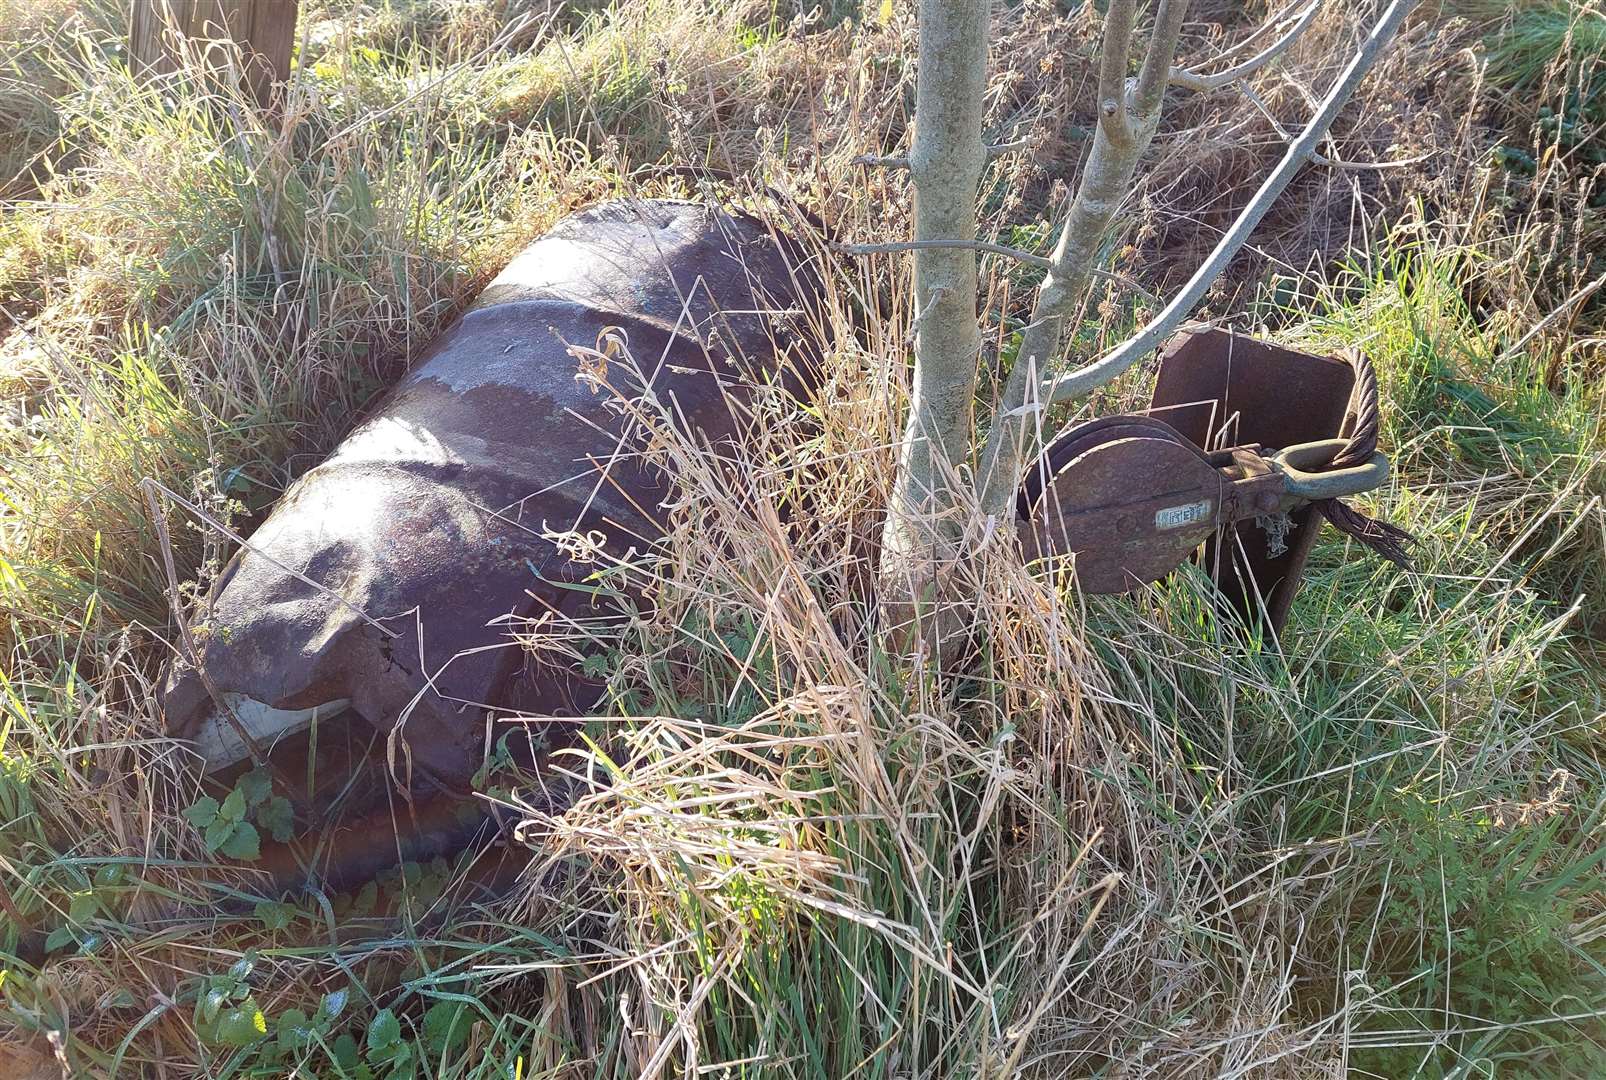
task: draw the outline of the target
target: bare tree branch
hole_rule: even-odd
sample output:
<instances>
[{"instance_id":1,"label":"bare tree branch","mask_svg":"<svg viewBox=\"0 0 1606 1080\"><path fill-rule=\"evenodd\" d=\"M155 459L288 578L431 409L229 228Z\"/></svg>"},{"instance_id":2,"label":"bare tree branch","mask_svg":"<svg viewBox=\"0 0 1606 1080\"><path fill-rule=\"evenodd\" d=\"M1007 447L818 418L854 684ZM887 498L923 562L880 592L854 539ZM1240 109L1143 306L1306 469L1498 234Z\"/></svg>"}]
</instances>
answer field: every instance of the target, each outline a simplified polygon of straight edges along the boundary
<instances>
[{"instance_id":1,"label":"bare tree branch","mask_svg":"<svg viewBox=\"0 0 1606 1080\"><path fill-rule=\"evenodd\" d=\"M1217 73L1205 74L1188 69L1172 67L1167 78L1170 85L1201 92L1215 90L1248 77L1285 52L1309 26L1320 9L1322 0L1312 0L1289 29L1279 38L1259 53L1240 63Z\"/></svg>"},{"instance_id":2,"label":"bare tree branch","mask_svg":"<svg viewBox=\"0 0 1606 1080\"><path fill-rule=\"evenodd\" d=\"M1407 167L1419 164L1431 157L1431 152L1416 157L1380 162L1351 162L1328 157L1313 151L1307 158L1311 163L1321 166L1344 170L1361 171L1380 171L1395 168ZM1276 117L1255 91L1246 82L1238 88L1271 125L1276 133L1286 141L1292 141L1295 137Z\"/></svg>"},{"instance_id":3,"label":"bare tree branch","mask_svg":"<svg viewBox=\"0 0 1606 1080\"><path fill-rule=\"evenodd\" d=\"M1394 0L1323 101L1322 106L1203 264L1165 309L1128 341L1095 362L1072 372L1047 379L1041 388L1040 399L1048 404L1080 397L1113 380L1160 344L1187 316L1227 266L1295 174L1303 167L1353 92L1415 5L1417 0Z\"/></svg>"},{"instance_id":4,"label":"bare tree branch","mask_svg":"<svg viewBox=\"0 0 1606 1080\"><path fill-rule=\"evenodd\" d=\"M1264 37L1272 34L1285 26L1291 17L1297 17L1301 12L1304 4L1311 0L1291 0L1278 12L1260 23L1256 28L1243 38L1223 49L1213 60L1224 61L1255 46Z\"/></svg>"},{"instance_id":5,"label":"bare tree branch","mask_svg":"<svg viewBox=\"0 0 1606 1080\"><path fill-rule=\"evenodd\" d=\"M909 158L901 156L885 156L866 153L851 159L849 164L856 165L906 170L911 167ZM1015 152L1031 148L1035 141L1030 135L1010 142L990 144L985 147L986 160L990 160Z\"/></svg>"},{"instance_id":6,"label":"bare tree branch","mask_svg":"<svg viewBox=\"0 0 1606 1080\"><path fill-rule=\"evenodd\" d=\"M967 248L978 252L1006 256L1039 268L1052 269L1054 261L1049 257L985 241L963 241L927 240L878 243L872 244L836 244L835 249L845 254L858 256L926 249L949 248ZM1158 302L1158 297L1129 276L1100 267L1094 267L1091 272L1094 277L1120 284L1138 293L1147 299Z\"/></svg>"},{"instance_id":7,"label":"bare tree branch","mask_svg":"<svg viewBox=\"0 0 1606 1080\"><path fill-rule=\"evenodd\" d=\"M968 241L932 239L868 244L836 244L837 250L850 255L863 255L937 249L964 249L984 253L1006 256L1037 267L1048 268L1052 266L1052 260L1048 257L990 242L976 240Z\"/></svg>"},{"instance_id":8,"label":"bare tree branch","mask_svg":"<svg viewBox=\"0 0 1606 1080\"><path fill-rule=\"evenodd\" d=\"M1171 61L1175 54L1187 8L1186 0L1161 0L1156 17L1156 23L1137 81L1134 100L1139 122L1152 126L1157 122L1161 103L1171 70Z\"/></svg>"},{"instance_id":9,"label":"bare tree branch","mask_svg":"<svg viewBox=\"0 0 1606 1080\"><path fill-rule=\"evenodd\" d=\"M1093 145L1051 259L1050 271L1038 291L1030 322L1022 332L1016 361L1006 382L978 471L978 504L984 514L1002 517L1013 499L1028 434L1022 407L1036 398L1042 373L1049 371L1059 350L1065 324L1074 316L1094 274L1105 235L1119 207L1132 190L1135 168L1157 129L1161 99L1186 7L1186 0L1161 0L1150 45L1136 84L1129 92L1124 74L1131 34L1131 5L1125 0L1110 0L1101 49L1101 122L1094 131Z\"/></svg>"},{"instance_id":10,"label":"bare tree branch","mask_svg":"<svg viewBox=\"0 0 1606 1080\"><path fill-rule=\"evenodd\" d=\"M990 144L985 148L988 161L1011 153L1029 149L1034 145L1035 139L1029 135L1024 137L1004 143Z\"/></svg>"},{"instance_id":11,"label":"bare tree branch","mask_svg":"<svg viewBox=\"0 0 1606 1080\"><path fill-rule=\"evenodd\" d=\"M885 156L870 154L864 154L851 159L850 164L856 165L907 170L910 166L909 158L901 156Z\"/></svg>"},{"instance_id":12,"label":"bare tree branch","mask_svg":"<svg viewBox=\"0 0 1606 1080\"><path fill-rule=\"evenodd\" d=\"M1135 138L1126 107L1126 72L1133 22L1134 0L1110 0L1104 20L1104 33L1101 45L1098 90L1099 127L1113 143L1124 144Z\"/></svg>"}]
</instances>

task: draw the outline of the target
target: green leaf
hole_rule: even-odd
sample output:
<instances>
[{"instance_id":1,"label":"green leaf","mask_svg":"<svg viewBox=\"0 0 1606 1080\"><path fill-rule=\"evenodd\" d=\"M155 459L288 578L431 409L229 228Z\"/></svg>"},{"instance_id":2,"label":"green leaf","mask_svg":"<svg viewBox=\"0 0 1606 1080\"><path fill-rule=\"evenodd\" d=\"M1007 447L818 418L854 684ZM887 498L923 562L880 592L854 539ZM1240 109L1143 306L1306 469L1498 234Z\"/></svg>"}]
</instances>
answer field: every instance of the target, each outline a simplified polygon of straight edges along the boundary
<instances>
[{"instance_id":1,"label":"green leaf","mask_svg":"<svg viewBox=\"0 0 1606 1080\"><path fill-rule=\"evenodd\" d=\"M72 893L70 897L68 917L71 922L78 923L83 923L94 917L99 909L99 902L94 892L85 890Z\"/></svg>"},{"instance_id":2,"label":"green leaf","mask_svg":"<svg viewBox=\"0 0 1606 1080\"><path fill-rule=\"evenodd\" d=\"M230 858L245 861L256 860L260 855L260 839L257 830L249 823L241 822L235 826L233 832L220 848L221 853Z\"/></svg>"},{"instance_id":3,"label":"green leaf","mask_svg":"<svg viewBox=\"0 0 1606 1080\"><path fill-rule=\"evenodd\" d=\"M368 1028L366 1038L367 1057L371 1060L375 1060L376 1053L382 1055L401 1041L401 1030L399 1022L391 1009L386 1008L380 1011L371 1022Z\"/></svg>"},{"instance_id":4,"label":"green leaf","mask_svg":"<svg viewBox=\"0 0 1606 1080\"><path fill-rule=\"evenodd\" d=\"M94 886L97 890L114 888L121 884L125 877L126 867L119 863L109 863L98 868L93 879Z\"/></svg>"},{"instance_id":5,"label":"green leaf","mask_svg":"<svg viewBox=\"0 0 1606 1080\"><path fill-rule=\"evenodd\" d=\"M320 1005L320 1014L332 1020L338 1018L344 1010L349 1001L350 992L347 988L326 993Z\"/></svg>"},{"instance_id":6,"label":"green leaf","mask_svg":"<svg viewBox=\"0 0 1606 1080\"><path fill-rule=\"evenodd\" d=\"M198 1025L208 1026L212 1024L227 1001L228 995L227 990L222 987L215 986L206 990L197 1000L196 1017Z\"/></svg>"},{"instance_id":7,"label":"green leaf","mask_svg":"<svg viewBox=\"0 0 1606 1080\"><path fill-rule=\"evenodd\" d=\"M358 917L366 916L372 913L377 903L378 897L378 884L370 879L363 887L351 903L350 915Z\"/></svg>"},{"instance_id":8,"label":"green leaf","mask_svg":"<svg viewBox=\"0 0 1606 1080\"><path fill-rule=\"evenodd\" d=\"M271 793L271 776L265 768L260 767L245 774L237 781L235 790L241 793L244 800L249 806L254 807L265 801Z\"/></svg>"},{"instance_id":9,"label":"green leaf","mask_svg":"<svg viewBox=\"0 0 1606 1080\"><path fill-rule=\"evenodd\" d=\"M225 1011L219 1019L214 1034L214 1041L233 1047L247 1047L267 1035L266 1017L253 1002L247 1001L244 1005Z\"/></svg>"},{"instance_id":10,"label":"green leaf","mask_svg":"<svg viewBox=\"0 0 1606 1080\"><path fill-rule=\"evenodd\" d=\"M210 796L203 796L183 811L183 816L190 824L199 829L205 829L216 819L220 808L217 800Z\"/></svg>"},{"instance_id":11,"label":"green leaf","mask_svg":"<svg viewBox=\"0 0 1606 1080\"><path fill-rule=\"evenodd\" d=\"M292 905L273 901L260 901L255 905L254 913L267 931L276 931L285 929L290 926L299 910Z\"/></svg>"},{"instance_id":12,"label":"green leaf","mask_svg":"<svg viewBox=\"0 0 1606 1080\"><path fill-rule=\"evenodd\" d=\"M248 978L254 969L258 956L257 950L253 948L247 950L230 968L228 975L229 979L236 982L241 982Z\"/></svg>"},{"instance_id":13,"label":"green leaf","mask_svg":"<svg viewBox=\"0 0 1606 1080\"><path fill-rule=\"evenodd\" d=\"M471 1020L463 1003L454 1001L438 1001L427 1010L423 1019L423 1038L435 1056L454 1057L458 1046L466 1040Z\"/></svg>"},{"instance_id":14,"label":"green leaf","mask_svg":"<svg viewBox=\"0 0 1606 1080\"><path fill-rule=\"evenodd\" d=\"M413 1043L406 1041L400 1041L393 1046L381 1051L379 1059L370 1058L374 1064L388 1064L387 1077L391 1080L402 1080L415 1076L414 1059L415 1049Z\"/></svg>"},{"instance_id":15,"label":"green leaf","mask_svg":"<svg viewBox=\"0 0 1606 1080\"><path fill-rule=\"evenodd\" d=\"M224 800L218 812L220 818L235 822L243 820L247 808L245 796L239 787L235 787Z\"/></svg>"},{"instance_id":16,"label":"green leaf","mask_svg":"<svg viewBox=\"0 0 1606 1080\"><path fill-rule=\"evenodd\" d=\"M45 941L45 948L47 953L56 951L70 944L76 943L76 938L73 928L69 926L61 926L50 932Z\"/></svg>"},{"instance_id":17,"label":"green leaf","mask_svg":"<svg viewBox=\"0 0 1606 1080\"><path fill-rule=\"evenodd\" d=\"M237 823L219 815L205 830L204 839L205 846L209 852L215 852L233 835Z\"/></svg>"},{"instance_id":18,"label":"green leaf","mask_svg":"<svg viewBox=\"0 0 1606 1080\"><path fill-rule=\"evenodd\" d=\"M301 1010L292 1008L287 1010L278 1017L276 1025L277 1041L286 1048L298 1048L306 1043L313 1035L313 1028L306 1014Z\"/></svg>"},{"instance_id":19,"label":"green leaf","mask_svg":"<svg viewBox=\"0 0 1606 1080\"><path fill-rule=\"evenodd\" d=\"M293 808L288 799L282 796L274 796L256 812L256 822L269 832L275 840L282 843L288 841L293 834L294 822Z\"/></svg>"},{"instance_id":20,"label":"green leaf","mask_svg":"<svg viewBox=\"0 0 1606 1080\"><path fill-rule=\"evenodd\" d=\"M343 1072L349 1074L355 1071L359 1064L359 1048L352 1034L343 1032L335 1038L330 1048L331 1057L338 1068Z\"/></svg>"}]
</instances>

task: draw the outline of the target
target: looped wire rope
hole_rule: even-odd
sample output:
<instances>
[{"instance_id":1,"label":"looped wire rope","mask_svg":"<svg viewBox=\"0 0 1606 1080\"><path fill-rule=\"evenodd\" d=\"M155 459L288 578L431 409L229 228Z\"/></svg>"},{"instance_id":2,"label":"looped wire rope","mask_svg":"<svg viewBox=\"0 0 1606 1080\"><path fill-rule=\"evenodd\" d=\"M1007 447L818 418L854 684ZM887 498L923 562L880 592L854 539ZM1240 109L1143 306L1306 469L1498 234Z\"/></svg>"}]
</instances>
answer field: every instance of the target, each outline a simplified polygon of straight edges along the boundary
<instances>
[{"instance_id":1,"label":"looped wire rope","mask_svg":"<svg viewBox=\"0 0 1606 1080\"><path fill-rule=\"evenodd\" d=\"M1380 427L1379 393L1375 372L1369 358L1359 350L1352 350L1348 357L1356 375L1345 425L1351 431L1346 444L1328 465L1328 469L1348 468L1366 463L1376 451ZM1339 531L1361 543L1383 558L1403 568L1412 568L1407 546L1416 542L1406 530L1372 517L1335 498L1315 502L1311 505Z\"/></svg>"}]
</instances>

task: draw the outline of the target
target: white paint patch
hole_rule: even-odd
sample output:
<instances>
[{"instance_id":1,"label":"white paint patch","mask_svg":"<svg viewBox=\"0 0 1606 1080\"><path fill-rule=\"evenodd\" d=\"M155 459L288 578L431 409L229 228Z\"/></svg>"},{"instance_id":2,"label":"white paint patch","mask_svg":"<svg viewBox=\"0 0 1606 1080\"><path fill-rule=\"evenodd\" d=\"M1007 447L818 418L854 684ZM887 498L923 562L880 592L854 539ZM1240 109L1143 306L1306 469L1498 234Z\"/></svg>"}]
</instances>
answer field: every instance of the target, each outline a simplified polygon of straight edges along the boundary
<instances>
[{"instance_id":1,"label":"white paint patch","mask_svg":"<svg viewBox=\"0 0 1606 1080\"><path fill-rule=\"evenodd\" d=\"M563 347L548 334L545 341L530 337L507 337L499 339L500 350L489 354L458 347L438 355L410 376L410 383L431 379L444 384L453 394L463 394L487 386L506 386L521 390L532 390L552 363L551 355L538 355L537 345L550 345L555 351Z\"/></svg>"},{"instance_id":2,"label":"white paint patch","mask_svg":"<svg viewBox=\"0 0 1606 1080\"><path fill-rule=\"evenodd\" d=\"M458 454L434 432L420 425L406 422L394 416L380 416L369 421L352 434L330 458L341 460L366 460L384 462L415 462L431 465L445 465L464 464Z\"/></svg>"},{"instance_id":3,"label":"white paint patch","mask_svg":"<svg viewBox=\"0 0 1606 1080\"><path fill-rule=\"evenodd\" d=\"M1212 504L1210 500L1201 500L1196 502L1161 509L1156 513L1155 525L1158 530L1167 530L1180 528L1205 521L1210 515Z\"/></svg>"},{"instance_id":4,"label":"white paint patch","mask_svg":"<svg viewBox=\"0 0 1606 1080\"><path fill-rule=\"evenodd\" d=\"M349 700L342 699L302 710L280 710L235 692L222 695L235 716L259 747L265 750L278 740L306 729L319 717L333 717L349 705ZM213 772L250 758L251 751L234 726L219 710L214 710L204 722L195 739L196 746L206 763L206 772Z\"/></svg>"}]
</instances>

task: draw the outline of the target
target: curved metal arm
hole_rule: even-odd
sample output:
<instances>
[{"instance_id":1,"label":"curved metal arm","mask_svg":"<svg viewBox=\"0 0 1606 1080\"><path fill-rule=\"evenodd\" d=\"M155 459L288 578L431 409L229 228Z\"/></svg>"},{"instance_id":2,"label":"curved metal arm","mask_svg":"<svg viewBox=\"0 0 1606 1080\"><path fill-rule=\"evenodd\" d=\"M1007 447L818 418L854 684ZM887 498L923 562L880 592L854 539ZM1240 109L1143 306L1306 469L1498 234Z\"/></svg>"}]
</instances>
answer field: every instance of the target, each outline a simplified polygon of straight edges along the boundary
<instances>
[{"instance_id":1,"label":"curved metal arm","mask_svg":"<svg viewBox=\"0 0 1606 1080\"><path fill-rule=\"evenodd\" d=\"M1303 500L1314 501L1346 497L1377 488L1386 480L1389 473L1389 461L1382 452L1374 452L1365 464L1321 472L1307 471L1320 468L1332 459L1348 442L1344 439L1328 439L1291 446L1268 458L1270 465L1285 478L1285 493Z\"/></svg>"}]
</instances>

